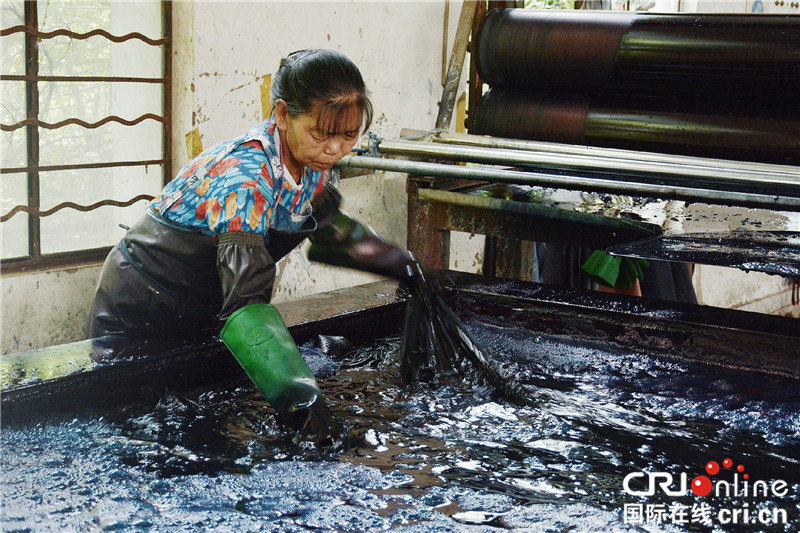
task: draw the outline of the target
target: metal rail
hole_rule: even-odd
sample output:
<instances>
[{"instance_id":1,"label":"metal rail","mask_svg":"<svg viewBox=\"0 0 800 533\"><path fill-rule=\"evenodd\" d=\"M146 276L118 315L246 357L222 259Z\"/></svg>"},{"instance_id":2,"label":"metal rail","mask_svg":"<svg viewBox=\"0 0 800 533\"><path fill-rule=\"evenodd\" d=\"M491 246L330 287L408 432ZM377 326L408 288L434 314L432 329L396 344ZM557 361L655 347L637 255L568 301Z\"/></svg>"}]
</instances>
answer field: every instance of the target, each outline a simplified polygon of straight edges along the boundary
<instances>
[{"instance_id":1,"label":"metal rail","mask_svg":"<svg viewBox=\"0 0 800 533\"><path fill-rule=\"evenodd\" d=\"M675 158L661 154L641 153L636 157L606 157L601 150L594 153L561 152L553 151L559 145L552 145L536 151L498 147L469 146L427 142L383 139L376 145L378 153L402 156L509 166L521 166L549 170L625 174L654 180L668 178L684 180L699 180L703 182L700 187L725 188L757 187L800 196L800 168L787 166L749 163L739 165L736 161L716 160L705 162L700 158L679 157Z\"/></svg>"},{"instance_id":2,"label":"metal rail","mask_svg":"<svg viewBox=\"0 0 800 533\"><path fill-rule=\"evenodd\" d=\"M800 196L789 196L741 192L625 181L605 178L565 175L487 167L466 166L365 156L346 156L336 165L345 168L363 168L375 170L391 171L430 176L504 183L509 183L561 188L594 192L607 192L625 195L638 195L659 198L670 198L688 201L700 201L716 204L728 204L777 209L800 211Z\"/></svg>"},{"instance_id":3,"label":"metal rail","mask_svg":"<svg viewBox=\"0 0 800 533\"><path fill-rule=\"evenodd\" d=\"M776 164L703 157L652 152L646 152L615 148L584 146L541 141L534 141L450 132L439 132L431 136L431 141L456 145L479 146L490 148L501 148L537 152L551 152L563 154L581 155L623 160L671 163L677 165L718 168L723 167L742 170L750 170L758 172L781 173L793 173L795 178L800 179L800 167Z\"/></svg>"}]
</instances>

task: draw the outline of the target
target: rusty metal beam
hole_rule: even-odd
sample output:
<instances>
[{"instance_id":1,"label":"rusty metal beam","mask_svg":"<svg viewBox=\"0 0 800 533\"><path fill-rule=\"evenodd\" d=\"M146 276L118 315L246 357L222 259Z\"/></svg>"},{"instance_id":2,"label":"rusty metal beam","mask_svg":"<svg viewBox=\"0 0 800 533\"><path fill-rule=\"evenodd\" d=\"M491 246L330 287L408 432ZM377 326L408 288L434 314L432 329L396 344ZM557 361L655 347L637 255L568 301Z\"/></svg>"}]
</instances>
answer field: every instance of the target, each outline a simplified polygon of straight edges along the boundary
<instances>
[{"instance_id":1,"label":"rusty metal beam","mask_svg":"<svg viewBox=\"0 0 800 533\"><path fill-rule=\"evenodd\" d=\"M101 76L61 76L47 75L41 76L37 74L27 74L25 75L0 75L0 81L18 81L35 82L39 81L54 82L125 82L148 83L158 83L162 84L166 82L166 78L142 77Z\"/></svg>"},{"instance_id":2,"label":"rusty metal beam","mask_svg":"<svg viewBox=\"0 0 800 533\"><path fill-rule=\"evenodd\" d=\"M568 211L553 207L432 189L420 188L417 192L418 211L426 214L422 220L415 220L415 225L429 227L431 231L460 231L499 237L511 237L524 241L557 243L604 249L614 244L621 244L661 234L660 226L626 219L617 219L596 214Z\"/></svg>"},{"instance_id":3,"label":"rusty metal beam","mask_svg":"<svg viewBox=\"0 0 800 533\"><path fill-rule=\"evenodd\" d=\"M116 36L102 29L96 29L83 33L74 32L66 29L59 29L49 32L41 32L36 26L24 25L20 25L0 30L0 37L11 35L15 33L25 33L39 40L44 40L62 36L68 37L75 40L85 40L95 36L101 36L115 43L121 43L129 40L136 39L140 40L147 44L154 46L159 46L166 43L167 38L157 39L151 39L139 33L135 32L120 36Z\"/></svg>"},{"instance_id":4,"label":"rusty metal beam","mask_svg":"<svg viewBox=\"0 0 800 533\"><path fill-rule=\"evenodd\" d=\"M141 166L165 164L168 160L164 159L155 159L153 160L127 161L121 161L97 163L74 164L56 165L32 166L0 169L0 174L8 174L24 172L37 171L44 172L49 171L85 169L108 168L126 166Z\"/></svg>"},{"instance_id":5,"label":"rusty metal beam","mask_svg":"<svg viewBox=\"0 0 800 533\"><path fill-rule=\"evenodd\" d=\"M37 79L39 70L38 55L38 39L31 33L25 33L26 76L25 74L27 120L37 122L39 114L39 93ZM39 141L39 132L37 127L32 123L26 126L27 140L27 167L26 171L28 191L27 196L27 205L37 211L40 207L40 182L38 169L40 156ZM29 217L28 226L28 248L31 258L34 262L41 257L41 226L39 217ZM25 24L29 29L38 27L38 2L25 2L24 8Z\"/></svg>"},{"instance_id":6,"label":"rusty metal beam","mask_svg":"<svg viewBox=\"0 0 800 533\"><path fill-rule=\"evenodd\" d=\"M409 250L428 267L437 270L449 269L450 249L450 232L441 228L436 227L431 220L434 210L431 202L421 201L419 192L424 190L425 178L410 175L407 182L408 199L407 234L407 245Z\"/></svg>"}]
</instances>

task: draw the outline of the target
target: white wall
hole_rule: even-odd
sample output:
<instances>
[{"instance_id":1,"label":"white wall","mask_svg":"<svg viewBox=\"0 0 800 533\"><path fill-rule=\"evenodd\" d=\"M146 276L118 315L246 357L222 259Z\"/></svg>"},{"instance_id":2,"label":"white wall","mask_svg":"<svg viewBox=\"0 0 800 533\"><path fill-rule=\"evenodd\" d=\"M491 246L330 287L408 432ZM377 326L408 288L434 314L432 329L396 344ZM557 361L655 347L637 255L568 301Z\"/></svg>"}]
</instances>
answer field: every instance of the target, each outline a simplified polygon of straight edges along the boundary
<instances>
[{"instance_id":1,"label":"white wall","mask_svg":"<svg viewBox=\"0 0 800 533\"><path fill-rule=\"evenodd\" d=\"M174 151L177 169L187 162L185 135L198 128L204 148L237 135L262 119L261 86L265 77L276 70L282 57L294 50L309 48L332 48L342 52L359 65L372 98L375 114L371 131L382 136L396 137L402 128L430 129L434 126L442 91L442 51L444 36L444 2L394 2L208 2L175 4L174 31L177 45L173 59L175 70L175 90L180 97L174 120ZM342 181L344 210L366 223L388 239L398 243L406 242L406 200L404 175L381 173ZM307 244L280 261L274 300L278 301L375 280L375 276L312 264L305 257ZM460 2L451 2L448 44L452 42L460 9Z\"/></svg>"},{"instance_id":2,"label":"white wall","mask_svg":"<svg viewBox=\"0 0 800 533\"><path fill-rule=\"evenodd\" d=\"M735 269L706 265L696 265L693 277L693 283L699 303L706 305L731 308L748 311L800 317L800 305L792 304L791 291L791 281L785 278L760 272L746 272Z\"/></svg>"},{"instance_id":3,"label":"white wall","mask_svg":"<svg viewBox=\"0 0 800 533\"><path fill-rule=\"evenodd\" d=\"M197 128L204 148L237 135L262 119L261 83L276 70L281 57L297 49L326 47L342 51L359 65L372 97L376 116L371 130L382 136L397 136L403 127L427 130L434 126L442 89L442 53L444 37L444 2L363 1L359 2L173 2L173 167L176 172L188 161L186 135ZM2 311L2 354L82 339L87 312L99 272L99 264L83 268L28 275L3 276L0 287ZM343 181L344 209L395 242L406 243L405 176L381 174ZM313 265L306 260L303 247L280 262L275 295L275 302L370 281L374 276ZM461 2L450 2L449 51L458 20Z\"/></svg>"}]
</instances>

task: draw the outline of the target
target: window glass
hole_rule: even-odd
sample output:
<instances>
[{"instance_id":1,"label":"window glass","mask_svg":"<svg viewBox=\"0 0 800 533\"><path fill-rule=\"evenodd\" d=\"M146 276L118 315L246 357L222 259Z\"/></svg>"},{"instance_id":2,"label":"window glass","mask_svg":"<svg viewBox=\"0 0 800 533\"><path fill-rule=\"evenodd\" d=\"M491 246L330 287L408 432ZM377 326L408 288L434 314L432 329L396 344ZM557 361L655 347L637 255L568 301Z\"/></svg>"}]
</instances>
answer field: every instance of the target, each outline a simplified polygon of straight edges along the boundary
<instances>
[{"instance_id":1,"label":"window glass","mask_svg":"<svg viewBox=\"0 0 800 533\"><path fill-rule=\"evenodd\" d=\"M1 39L3 76L24 76L26 62L37 61L39 79L30 84L19 80L3 80L1 120L5 126L23 123L32 111L27 108L28 87L38 95L38 124L5 130L0 137L3 170L32 166L29 174L3 174L2 203L4 214L17 205L27 205L29 190L37 195L42 213L67 201L86 207L105 200L133 204L125 207L101 206L88 211L66 207L44 217L22 213L2 223L3 259L28 256L32 223L39 221L40 241L29 261L36 263L51 253L87 250L113 245L120 237L119 224L131 225L142 213L147 200L131 201L141 195L157 195L164 181L164 161L167 157L164 64L168 46L164 38L163 2L156 1L50 1L27 2L2 1L2 26L4 30L26 25L26 10L34 10L40 36L34 49L26 50L26 32L15 31ZM125 166L35 171L39 168L113 164L131 163ZM38 149L27 153L31 130ZM38 49L37 57L25 57Z\"/></svg>"},{"instance_id":2,"label":"window glass","mask_svg":"<svg viewBox=\"0 0 800 533\"><path fill-rule=\"evenodd\" d=\"M68 199L82 205L89 205L105 199L111 199L123 202L142 194L157 195L160 189L163 171L160 165L53 171L40 173L42 210L47 210ZM92 249L116 244L124 234L119 225L132 226L145 211L147 200L140 200L127 207L106 206L87 212L70 209L63 209L41 219L42 253L55 253L78 249Z\"/></svg>"},{"instance_id":3,"label":"window glass","mask_svg":"<svg viewBox=\"0 0 800 533\"><path fill-rule=\"evenodd\" d=\"M131 121L145 114L161 115L163 111L163 85L155 83L103 82L39 82L39 93L40 116L42 121L52 124L71 118L76 118L89 123L98 122L105 118L113 115Z\"/></svg>"},{"instance_id":4,"label":"window glass","mask_svg":"<svg viewBox=\"0 0 800 533\"><path fill-rule=\"evenodd\" d=\"M26 119L25 96L25 82L3 81L0 85L0 123L7 125L13 125L19 123ZM0 165L4 168L17 168L27 166L27 131L25 127L20 127L9 131L0 131Z\"/></svg>"},{"instance_id":5,"label":"window glass","mask_svg":"<svg viewBox=\"0 0 800 533\"><path fill-rule=\"evenodd\" d=\"M3 28L9 28L20 25L24 25L24 9L23 2L21 1L4 0L0 5L0 18Z\"/></svg>"},{"instance_id":6,"label":"window glass","mask_svg":"<svg viewBox=\"0 0 800 533\"><path fill-rule=\"evenodd\" d=\"M40 58L39 75L80 76L109 76L158 78L162 76L162 50L158 47L152 46L138 39L132 39L117 43L100 36L96 36L85 39L73 39L67 36L60 36L41 41L39 48Z\"/></svg>"},{"instance_id":7,"label":"window glass","mask_svg":"<svg viewBox=\"0 0 800 533\"><path fill-rule=\"evenodd\" d=\"M24 256L28 254L28 231L29 215L24 212L16 214L9 220L0 224L0 244L1 254L2 259ZM27 175L23 173L15 173L11 174L3 174L0 183L0 214L4 215L11 211L15 205L27 205Z\"/></svg>"},{"instance_id":8,"label":"window glass","mask_svg":"<svg viewBox=\"0 0 800 533\"><path fill-rule=\"evenodd\" d=\"M4 74L15 75L25 75L25 69L24 52L25 54L24 36L24 32L20 32L0 37L0 60L2 60L2 68ZM5 2L2 3L3 21L3 28L8 28L21 25L21 21L17 22L13 22L11 17L6 17L7 7ZM3 85L7 82L3 80Z\"/></svg>"},{"instance_id":9,"label":"window glass","mask_svg":"<svg viewBox=\"0 0 800 533\"><path fill-rule=\"evenodd\" d=\"M131 126L111 122L97 128L88 129L78 125L69 125L54 129L40 128L40 162L41 166L60 165L76 165L101 163L161 160L163 151L162 139L164 126L156 120L146 120L138 124Z\"/></svg>"},{"instance_id":10,"label":"window glass","mask_svg":"<svg viewBox=\"0 0 800 533\"><path fill-rule=\"evenodd\" d=\"M41 31L50 32L60 29L66 29L78 33L84 33L97 29L104 29L117 36L133 33L139 33L150 38L160 38L162 34L162 7L160 2L150 0L146 1L124 1L116 0L94 1L78 1L68 0L59 2L50 0L45 2L39 2L38 17Z\"/></svg>"},{"instance_id":11,"label":"window glass","mask_svg":"<svg viewBox=\"0 0 800 533\"><path fill-rule=\"evenodd\" d=\"M50 32L61 29L66 29L78 33L84 33L97 29L108 29L110 25L112 1L54 1L48 0L39 3L37 11L39 27L42 32Z\"/></svg>"}]
</instances>

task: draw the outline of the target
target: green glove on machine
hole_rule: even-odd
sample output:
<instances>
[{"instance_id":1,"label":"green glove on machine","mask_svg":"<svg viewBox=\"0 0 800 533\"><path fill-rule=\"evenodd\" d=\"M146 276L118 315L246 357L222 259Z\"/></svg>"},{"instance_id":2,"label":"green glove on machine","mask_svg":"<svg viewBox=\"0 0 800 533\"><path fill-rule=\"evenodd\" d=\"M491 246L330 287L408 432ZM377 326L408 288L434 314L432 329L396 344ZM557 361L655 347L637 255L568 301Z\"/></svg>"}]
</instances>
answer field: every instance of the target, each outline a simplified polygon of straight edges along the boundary
<instances>
[{"instance_id":1,"label":"green glove on machine","mask_svg":"<svg viewBox=\"0 0 800 533\"><path fill-rule=\"evenodd\" d=\"M272 304L251 304L238 309L227 320L220 334L223 341L276 412L282 422L298 431L298 439L311 440L318 444L336 440L341 431L339 424L331 415L323 398L317 381L301 356L277 309Z\"/></svg>"},{"instance_id":2,"label":"green glove on machine","mask_svg":"<svg viewBox=\"0 0 800 533\"><path fill-rule=\"evenodd\" d=\"M583 271L600 284L610 287L618 287L622 289L629 289L637 280L644 278L643 270L649 267L648 261L643 259L617 256L613 256L602 250L595 250L581 267Z\"/></svg>"}]
</instances>

